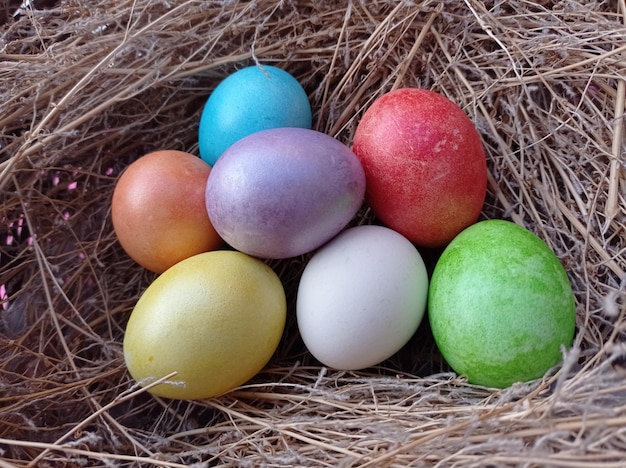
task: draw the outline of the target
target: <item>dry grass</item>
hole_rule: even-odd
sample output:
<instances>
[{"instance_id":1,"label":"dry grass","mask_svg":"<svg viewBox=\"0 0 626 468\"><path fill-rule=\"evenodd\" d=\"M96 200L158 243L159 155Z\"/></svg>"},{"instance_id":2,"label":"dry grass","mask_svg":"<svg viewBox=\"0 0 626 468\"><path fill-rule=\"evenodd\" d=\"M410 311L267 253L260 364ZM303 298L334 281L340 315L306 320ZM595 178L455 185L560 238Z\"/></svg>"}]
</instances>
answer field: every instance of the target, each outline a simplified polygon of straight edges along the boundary
<instances>
[{"instance_id":1,"label":"dry grass","mask_svg":"<svg viewBox=\"0 0 626 468\"><path fill-rule=\"evenodd\" d=\"M502 1L264 1L67 1L30 2L15 15L10 1L0 15L0 233L0 466L384 466L623 466L626 461L626 275L626 177L623 115L626 83L626 6L624 0ZM304 84L315 112L315 127L349 144L361 112L381 93L400 86L423 86L443 93L463 107L483 135L490 167L489 193L483 217L510 219L533 230L554 249L569 273L578 301L577 337L561 368L540 380L502 390L473 387L447 370L425 328L398 354L374 370L346 373L321 368L303 349L292 317L278 352L265 371L247 385L223 397L201 402L171 402L152 397L134 385L124 368L121 347L124 326L133 305L153 277L124 256L112 233L108 201L117 176L130 161L155 148L195 151L197 125L203 101L222 77L256 59L288 69ZM305 259L271 262L285 284L291 302ZM357 222L368 222L372 216L364 209ZM436 253L424 253L432 266Z\"/></svg>"}]
</instances>

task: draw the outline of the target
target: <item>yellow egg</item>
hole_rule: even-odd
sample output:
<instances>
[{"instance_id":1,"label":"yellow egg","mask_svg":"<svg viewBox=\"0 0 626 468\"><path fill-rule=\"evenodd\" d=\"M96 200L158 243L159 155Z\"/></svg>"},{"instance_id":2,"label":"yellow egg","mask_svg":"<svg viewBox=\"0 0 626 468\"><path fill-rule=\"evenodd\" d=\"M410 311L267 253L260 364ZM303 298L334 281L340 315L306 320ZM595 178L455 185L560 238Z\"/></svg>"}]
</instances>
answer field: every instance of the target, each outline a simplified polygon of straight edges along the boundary
<instances>
[{"instance_id":1,"label":"yellow egg","mask_svg":"<svg viewBox=\"0 0 626 468\"><path fill-rule=\"evenodd\" d=\"M155 395L175 399L203 399L223 394L248 381L265 366L277 348L284 329L286 317L286 301L284 289L278 277L272 269L261 261L236 251L212 251L187 258L168 269L149 286L138 301L129 319L124 340L124 357L131 376L144 386L175 371L176 375L148 390Z\"/></svg>"}]
</instances>

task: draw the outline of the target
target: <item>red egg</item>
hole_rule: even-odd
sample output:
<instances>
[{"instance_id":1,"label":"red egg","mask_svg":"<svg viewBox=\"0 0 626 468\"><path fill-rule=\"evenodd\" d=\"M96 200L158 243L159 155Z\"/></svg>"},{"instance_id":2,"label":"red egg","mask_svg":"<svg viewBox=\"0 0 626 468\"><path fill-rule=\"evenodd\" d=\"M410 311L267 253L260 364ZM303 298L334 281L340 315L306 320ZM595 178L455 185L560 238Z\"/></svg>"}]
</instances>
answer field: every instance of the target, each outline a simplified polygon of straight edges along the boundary
<instances>
[{"instance_id":1,"label":"red egg","mask_svg":"<svg viewBox=\"0 0 626 468\"><path fill-rule=\"evenodd\" d=\"M444 96L428 90L415 88L404 88L387 93L375 101L365 113L359 123L354 137L353 150L361 161L366 175L366 198L377 217L386 225L402 234L416 244L425 247L444 246L466 227L476 222L480 214L486 193L487 179L486 161L481 139L473 123L459 107Z\"/></svg>"}]
</instances>

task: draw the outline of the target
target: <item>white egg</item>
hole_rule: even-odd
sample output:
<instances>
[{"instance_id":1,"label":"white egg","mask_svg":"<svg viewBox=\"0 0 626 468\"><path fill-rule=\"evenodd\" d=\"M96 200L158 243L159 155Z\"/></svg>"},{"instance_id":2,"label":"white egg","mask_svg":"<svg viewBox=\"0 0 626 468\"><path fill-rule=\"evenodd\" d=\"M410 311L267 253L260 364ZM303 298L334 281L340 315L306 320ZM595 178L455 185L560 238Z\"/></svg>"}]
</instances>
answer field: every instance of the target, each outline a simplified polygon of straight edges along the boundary
<instances>
[{"instance_id":1,"label":"white egg","mask_svg":"<svg viewBox=\"0 0 626 468\"><path fill-rule=\"evenodd\" d=\"M392 356L406 344L416 331L424 315L428 288L427 272L422 258L412 243L396 231L380 226L366 225L347 229L317 251L306 266L299 284L296 308L299 331L307 348L315 358L328 367L346 370L356 370L373 366Z\"/></svg>"}]
</instances>

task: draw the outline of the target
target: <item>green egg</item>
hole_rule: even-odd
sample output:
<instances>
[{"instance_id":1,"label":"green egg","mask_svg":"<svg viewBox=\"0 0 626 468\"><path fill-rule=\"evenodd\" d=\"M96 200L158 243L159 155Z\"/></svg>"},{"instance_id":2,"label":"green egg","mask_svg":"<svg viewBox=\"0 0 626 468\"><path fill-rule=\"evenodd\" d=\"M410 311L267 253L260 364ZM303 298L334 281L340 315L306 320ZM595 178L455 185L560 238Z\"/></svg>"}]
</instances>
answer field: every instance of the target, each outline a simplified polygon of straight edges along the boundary
<instances>
[{"instance_id":1,"label":"green egg","mask_svg":"<svg viewBox=\"0 0 626 468\"><path fill-rule=\"evenodd\" d=\"M456 373L466 376L470 383L489 387L504 388L516 382L525 382L541 377L562 359L562 348L571 346L575 331L576 319L576 305L571 285L566 272L555 254L543 241L530 231L512 222L501 220L487 220L474 224L460 233L444 250L433 271L428 298L428 315L434 339L443 357Z\"/></svg>"}]
</instances>

